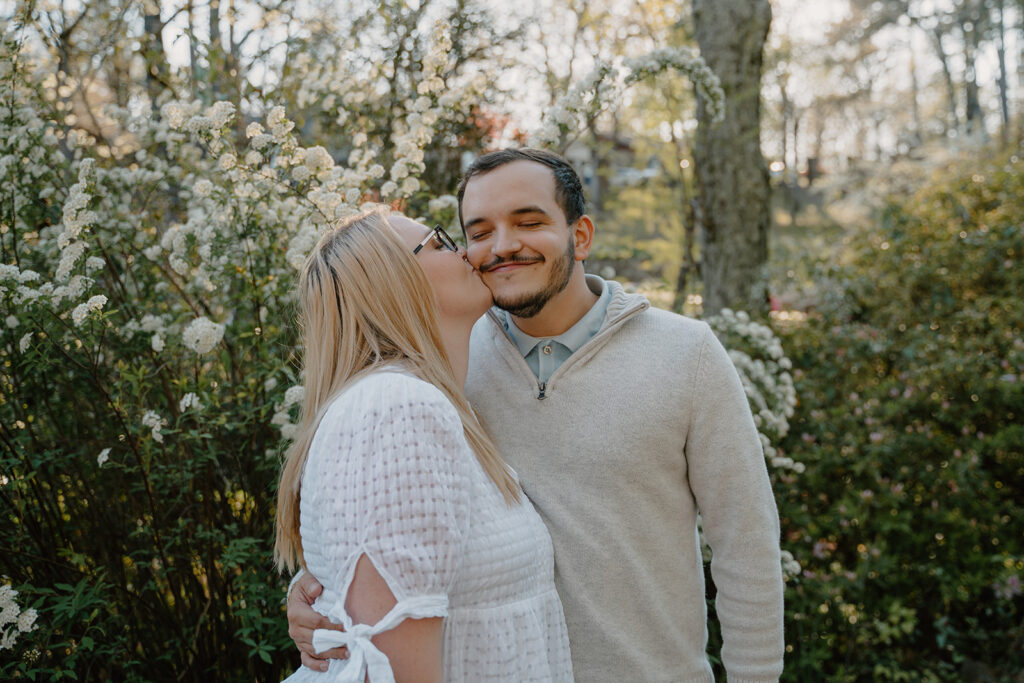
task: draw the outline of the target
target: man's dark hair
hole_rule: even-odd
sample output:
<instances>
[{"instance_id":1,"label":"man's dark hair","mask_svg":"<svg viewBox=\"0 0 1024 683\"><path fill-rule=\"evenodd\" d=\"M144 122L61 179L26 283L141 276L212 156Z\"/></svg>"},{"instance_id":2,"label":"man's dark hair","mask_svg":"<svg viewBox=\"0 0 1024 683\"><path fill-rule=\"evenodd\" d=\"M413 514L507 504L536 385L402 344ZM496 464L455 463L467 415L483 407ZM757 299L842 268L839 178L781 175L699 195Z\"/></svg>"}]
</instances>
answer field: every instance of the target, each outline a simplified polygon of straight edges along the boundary
<instances>
[{"instance_id":1,"label":"man's dark hair","mask_svg":"<svg viewBox=\"0 0 1024 683\"><path fill-rule=\"evenodd\" d=\"M567 160L558 154L545 150L530 148L506 148L485 154L477 158L469 167L459 184L457 194L459 220L465 234L465 227L462 212L462 204L467 184L473 177L482 175L506 164L518 161L530 161L542 164L551 169L555 183L555 199L565 215L568 224L571 225L585 213L585 201L579 177Z\"/></svg>"}]
</instances>

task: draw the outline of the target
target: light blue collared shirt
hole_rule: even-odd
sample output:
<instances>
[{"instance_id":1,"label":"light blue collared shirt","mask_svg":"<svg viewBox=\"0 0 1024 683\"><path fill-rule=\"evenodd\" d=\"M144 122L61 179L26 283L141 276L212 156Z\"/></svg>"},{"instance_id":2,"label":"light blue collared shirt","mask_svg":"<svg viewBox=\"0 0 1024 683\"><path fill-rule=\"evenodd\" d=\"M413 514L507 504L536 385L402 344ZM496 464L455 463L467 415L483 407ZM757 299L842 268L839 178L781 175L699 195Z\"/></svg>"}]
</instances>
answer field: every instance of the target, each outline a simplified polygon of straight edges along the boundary
<instances>
[{"instance_id":1,"label":"light blue collared shirt","mask_svg":"<svg viewBox=\"0 0 1024 683\"><path fill-rule=\"evenodd\" d=\"M593 337L602 327L611 297L610 290L601 280L602 290L598 300L584 316L565 332L552 338L539 338L528 335L516 326L507 312L501 311L500 317L506 330L540 383L545 384L553 373L577 350Z\"/></svg>"}]
</instances>

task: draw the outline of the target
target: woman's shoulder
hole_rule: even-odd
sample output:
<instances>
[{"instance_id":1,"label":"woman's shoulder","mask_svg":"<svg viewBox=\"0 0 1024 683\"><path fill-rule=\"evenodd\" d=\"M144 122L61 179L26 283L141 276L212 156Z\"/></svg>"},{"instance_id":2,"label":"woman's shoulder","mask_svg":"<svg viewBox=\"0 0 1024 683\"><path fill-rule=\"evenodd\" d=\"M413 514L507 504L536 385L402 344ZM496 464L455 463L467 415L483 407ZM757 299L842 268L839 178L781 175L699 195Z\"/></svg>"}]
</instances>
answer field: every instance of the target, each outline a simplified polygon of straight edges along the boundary
<instances>
[{"instance_id":1,"label":"woman's shoulder","mask_svg":"<svg viewBox=\"0 0 1024 683\"><path fill-rule=\"evenodd\" d=\"M334 423L339 420L348 421L354 418L370 421L375 421L385 414L424 414L435 415L442 419L459 421L457 411L445 395L435 386L399 367L395 368L384 368L367 373L346 387L330 401L322 422Z\"/></svg>"},{"instance_id":2,"label":"woman's shoulder","mask_svg":"<svg viewBox=\"0 0 1024 683\"><path fill-rule=\"evenodd\" d=\"M375 488L385 481L390 486L399 486L405 481L426 482L436 475L431 472L448 472L450 476L465 477L471 463L461 421L455 408L437 387L410 374L382 370L372 372L350 384L329 405L320 421L310 447L309 460L318 466L343 461L347 470L367 488Z\"/></svg>"}]
</instances>

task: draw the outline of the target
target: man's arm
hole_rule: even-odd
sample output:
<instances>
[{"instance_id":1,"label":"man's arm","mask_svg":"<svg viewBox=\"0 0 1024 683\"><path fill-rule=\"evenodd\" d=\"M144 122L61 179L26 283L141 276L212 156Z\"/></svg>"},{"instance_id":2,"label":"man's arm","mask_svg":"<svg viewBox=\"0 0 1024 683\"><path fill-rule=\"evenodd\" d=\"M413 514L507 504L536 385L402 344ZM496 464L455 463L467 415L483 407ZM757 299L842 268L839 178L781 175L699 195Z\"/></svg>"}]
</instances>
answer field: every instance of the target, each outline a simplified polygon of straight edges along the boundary
<instances>
[{"instance_id":1,"label":"man's arm","mask_svg":"<svg viewBox=\"0 0 1024 683\"><path fill-rule=\"evenodd\" d=\"M690 483L700 510L704 532L712 551L711 574L717 589L716 610L723 632L722 660L730 681L776 681L782 672L784 644L783 619L783 588L779 542L781 529L762 448L741 381L728 355L709 328L702 346L699 369L693 389L695 398L687 437L686 450Z\"/></svg>"},{"instance_id":2,"label":"man's arm","mask_svg":"<svg viewBox=\"0 0 1024 683\"><path fill-rule=\"evenodd\" d=\"M289 628L289 635L300 652L302 665L315 671L327 671L329 659L343 659L348 657L347 648L341 646L316 655L312 643L313 630L321 629L344 630L341 625L332 623L328 618L315 611L312 606L316 598L321 594L323 587L310 573L304 572L290 585L287 601L287 613Z\"/></svg>"}]
</instances>

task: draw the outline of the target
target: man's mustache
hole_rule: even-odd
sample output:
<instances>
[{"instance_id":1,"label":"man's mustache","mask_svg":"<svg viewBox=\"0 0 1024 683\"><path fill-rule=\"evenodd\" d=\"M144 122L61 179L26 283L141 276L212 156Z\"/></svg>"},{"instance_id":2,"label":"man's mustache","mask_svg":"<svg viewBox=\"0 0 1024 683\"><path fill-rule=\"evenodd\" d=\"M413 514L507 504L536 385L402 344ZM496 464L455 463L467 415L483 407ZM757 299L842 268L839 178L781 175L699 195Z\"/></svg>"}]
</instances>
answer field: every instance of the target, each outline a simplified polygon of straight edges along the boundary
<instances>
[{"instance_id":1,"label":"man's mustache","mask_svg":"<svg viewBox=\"0 0 1024 683\"><path fill-rule=\"evenodd\" d=\"M537 263L544 260L540 257L516 256L505 258L496 258L489 262L478 267L479 272L484 273L497 267L508 264L521 263L527 264L532 263Z\"/></svg>"}]
</instances>

